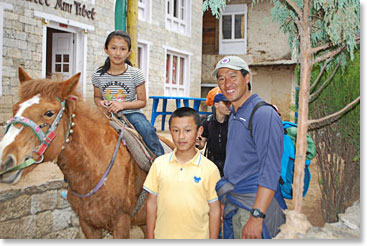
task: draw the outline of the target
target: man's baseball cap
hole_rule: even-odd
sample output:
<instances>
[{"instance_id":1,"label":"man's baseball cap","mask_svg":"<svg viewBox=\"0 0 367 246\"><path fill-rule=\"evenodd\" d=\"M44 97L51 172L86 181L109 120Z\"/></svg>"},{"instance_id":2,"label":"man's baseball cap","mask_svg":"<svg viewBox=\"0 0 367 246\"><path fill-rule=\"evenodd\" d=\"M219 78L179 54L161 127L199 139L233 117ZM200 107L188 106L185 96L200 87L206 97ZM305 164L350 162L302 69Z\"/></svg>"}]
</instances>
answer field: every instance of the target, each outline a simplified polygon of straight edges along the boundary
<instances>
[{"instance_id":1,"label":"man's baseball cap","mask_svg":"<svg viewBox=\"0 0 367 246\"><path fill-rule=\"evenodd\" d=\"M216 103L222 101L228 101L228 100L222 93L218 93L214 98L214 103Z\"/></svg>"},{"instance_id":2,"label":"man's baseball cap","mask_svg":"<svg viewBox=\"0 0 367 246\"><path fill-rule=\"evenodd\" d=\"M226 56L219 61L216 66L215 69L212 74L213 76L217 76L217 73L220 68L227 68L235 70L239 70L243 69L249 72L250 72L249 68L246 62L241 58L237 56Z\"/></svg>"}]
</instances>

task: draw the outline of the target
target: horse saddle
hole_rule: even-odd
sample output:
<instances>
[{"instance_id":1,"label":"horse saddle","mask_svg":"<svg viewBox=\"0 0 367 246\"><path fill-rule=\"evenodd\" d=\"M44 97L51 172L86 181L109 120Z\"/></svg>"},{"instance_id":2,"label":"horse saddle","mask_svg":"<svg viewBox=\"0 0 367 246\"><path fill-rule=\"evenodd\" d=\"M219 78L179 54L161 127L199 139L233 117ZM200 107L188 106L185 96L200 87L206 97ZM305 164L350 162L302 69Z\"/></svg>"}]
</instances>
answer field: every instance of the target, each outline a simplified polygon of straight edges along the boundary
<instances>
[{"instance_id":1,"label":"horse saddle","mask_svg":"<svg viewBox=\"0 0 367 246\"><path fill-rule=\"evenodd\" d=\"M113 114L109 117L110 121L110 125L118 132L121 130L123 135L122 142L126 145L128 150L131 154L142 170L148 172L150 168L152 163L156 157L155 155L144 142L142 137L134 127L123 114L119 114L119 119ZM160 139L159 140L163 147L165 153L168 153L172 151L170 147Z\"/></svg>"}]
</instances>

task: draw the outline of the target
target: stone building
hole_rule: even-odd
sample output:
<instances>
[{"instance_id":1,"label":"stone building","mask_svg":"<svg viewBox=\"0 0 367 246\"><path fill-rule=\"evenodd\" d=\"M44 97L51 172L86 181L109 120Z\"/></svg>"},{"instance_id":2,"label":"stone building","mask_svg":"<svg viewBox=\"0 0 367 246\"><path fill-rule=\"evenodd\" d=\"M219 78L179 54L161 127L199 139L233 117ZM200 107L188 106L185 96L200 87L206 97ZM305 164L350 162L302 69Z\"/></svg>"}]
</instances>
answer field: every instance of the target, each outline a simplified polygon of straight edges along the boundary
<instances>
[{"instance_id":1,"label":"stone building","mask_svg":"<svg viewBox=\"0 0 367 246\"><path fill-rule=\"evenodd\" d=\"M285 120L293 116L290 107L294 103L295 83L294 69L296 63L292 58L287 42L287 37L279 31L279 25L272 22L270 12L272 5L268 1L251 6L251 0L232 0L218 20L207 11L203 14L201 8L202 1L186 0L138 0L138 65L143 71L146 77L147 96L155 96L159 95L172 96L206 97L207 91L217 84L211 73L217 61L225 55L238 55L244 58L249 64L253 74L253 91L279 107ZM18 89L17 68L21 65L32 77L44 77L61 72L67 77L78 72L83 73L78 89L87 100L93 99L93 89L90 78L95 69L103 64L106 57L103 47L106 37L114 28L115 0L0 0L0 84L0 126L12 116L11 107L18 99L17 93ZM152 100L148 98L148 105L143 109L149 120L151 115ZM172 102L167 107L172 109L176 106ZM155 127L159 126L160 117L158 117Z\"/></svg>"},{"instance_id":2,"label":"stone building","mask_svg":"<svg viewBox=\"0 0 367 246\"><path fill-rule=\"evenodd\" d=\"M295 113L290 110L291 105L295 105L295 92L296 84L294 72L296 62L292 57L292 53L288 45L287 38L279 29L278 23L273 23L270 10L274 6L268 1L261 1L252 7L252 0L231 0L224 10L219 19L217 19L208 11L204 14L203 23L202 89L202 97L206 97L208 91L216 85L215 79L211 74L217 62L226 55L237 55L244 59L248 64L252 72L253 78L253 93L257 93L265 100L270 103L277 105L282 114L282 118L288 120L293 119Z\"/></svg>"},{"instance_id":3,"label":"stone building","mask_svg":"<svg viewBox=\"0 0 367 246\"><path fill-rule=\"evenodd\" d=\"M12 116L11 107L18 99L17 93L18 87L17 69L20 65L33 77L45 77L59 72L68 77L80 71L82 74L78 89L87 100L91 100L93 96L93 88L91 82L91 76L97 67L101 66L107 57L103 49L107 34L114 30L114 20L115 0L0 0L0 67L0 125ZM138 65L143 71L146 77L146 86L148 95L170 95L200 97L201 84L202 20L201 1L189 0L139 0L138 43ZM150 119L151 99L144 110L148 119Z\"/></svg>"}]
</instances>

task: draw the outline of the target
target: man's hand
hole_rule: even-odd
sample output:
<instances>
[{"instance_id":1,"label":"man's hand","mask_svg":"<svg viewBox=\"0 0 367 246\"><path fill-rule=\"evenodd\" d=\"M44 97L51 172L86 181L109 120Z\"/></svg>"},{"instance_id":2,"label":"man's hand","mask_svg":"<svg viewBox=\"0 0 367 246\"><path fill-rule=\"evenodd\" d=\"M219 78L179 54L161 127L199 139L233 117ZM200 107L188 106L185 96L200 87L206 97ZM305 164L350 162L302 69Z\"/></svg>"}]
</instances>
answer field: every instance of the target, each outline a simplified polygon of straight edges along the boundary
<instances>
[{"instance_id":1,"label":"man's hand","mask_svg":"<svg viewBox=\"0 0 367 246\"><path fill-rule=\"evenodd\" d=\"M243 228L242 230L242 234L241 239L261 239L262 229L263 218L255 218L250 215L250 218Z\"/></svg>"},{"instance_id":2,"label":"man's hand","mask_svg":"<svg viewBox=\"0 0 367 246\"><path fill-rule=\"evenodd\" d=\"M255 218L251 214L249 219L245 225L242 230L242 234L241 238L244 239L261 239L262 229L263 218ZM274 191L270 189L260 186L258 186L258 189L256 199L253 208L257 208L265 214L274 196Z\"/></svg>"},{"instance_id":3,"label":"man's hand","mask_svg":"<svg viewBox=\"0 0 367 246\"><path fill-rule=\"evenodd\" d=\"M205 146L206 140L208 140L200 135L196 140L195 144L196 148L199 148L197 149L202 150Z\"/></svg>"}]
</instances>

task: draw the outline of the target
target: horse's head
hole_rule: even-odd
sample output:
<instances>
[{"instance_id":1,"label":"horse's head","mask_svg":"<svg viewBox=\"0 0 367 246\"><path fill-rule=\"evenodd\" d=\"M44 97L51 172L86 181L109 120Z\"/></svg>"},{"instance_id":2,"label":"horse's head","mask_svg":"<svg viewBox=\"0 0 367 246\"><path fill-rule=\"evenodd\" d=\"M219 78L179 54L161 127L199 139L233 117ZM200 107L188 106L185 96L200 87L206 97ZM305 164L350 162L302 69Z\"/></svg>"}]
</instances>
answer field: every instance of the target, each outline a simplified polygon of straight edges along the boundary
<instances>
[{"instance_id":1,"label":"horse's head","mask_svg":"<svg viewBox=\"0 0 367 246\"><path fill-rule=\"evenodd\" d=\"M24 167L26 167L31 163L39 163L43 161L53 161L60 153L65 140L65 132L67 131L68 123L67 111L71 111L71 104L65 101L75 90L80 77L80 72L69 79L64 81L55 81L47 79L33 79L20 67L18 73L20 84L20 101L13 105L13 118L8 121L3 138L0 142L0 182L11 183L15 183L20 179Z\"/></svg>"}]
</instances>

